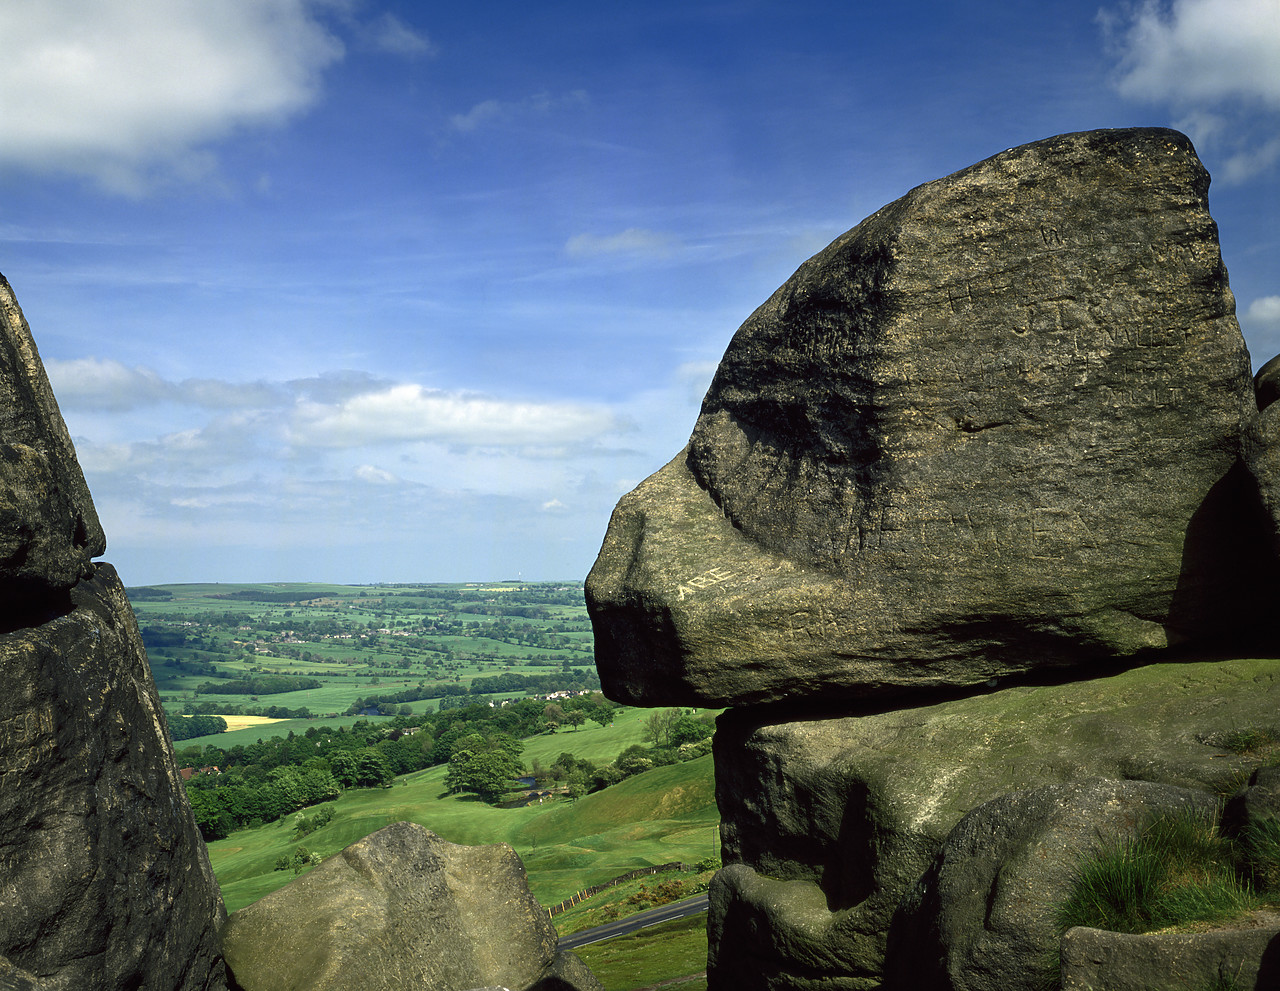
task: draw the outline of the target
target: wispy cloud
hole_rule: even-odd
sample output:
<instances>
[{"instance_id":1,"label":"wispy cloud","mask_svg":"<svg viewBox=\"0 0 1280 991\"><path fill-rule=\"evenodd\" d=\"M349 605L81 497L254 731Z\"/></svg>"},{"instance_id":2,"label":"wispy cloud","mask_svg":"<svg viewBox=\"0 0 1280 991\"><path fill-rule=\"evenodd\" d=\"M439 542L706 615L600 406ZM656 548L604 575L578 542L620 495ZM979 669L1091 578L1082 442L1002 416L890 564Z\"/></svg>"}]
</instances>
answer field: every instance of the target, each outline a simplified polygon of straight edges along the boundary
<instances>
[{"instance_id":1,"label":"wispy cloud","mask_svg":"<svg viewBox=\"0 0 1280 991\"><path fill-rule=\"evenodd\" d=\"M5 57L0 62L0 114L6 123L0 163L35 170L56 170L87 176L113 191L138 194L160 176L190 179L211 173L214 163L202 146L245 125L274 124L310 106L319 95L321 71L342 56L343 46L315 17L320 0L262 0L252 3L207 3L202 0L135 0L129 3L103 3L96 0L9 0L0 7L0 35L5 41Z\"/></svg>"},{"instance_id":2,"label":"wispy cloud","mask_svg":"<svg viewBox=\"0 0 1280 991\"><path fill-rule=\"evenodd\" d=\"M1272 295L1253 300L1244 315L1244 319L1270 329L1280 330L1280 296Z\"/></svg>"},{"instance_id":3,"label":"wispy cloud","mask_svg":"<svg viewBox=\"0 0 1280 991\"><path fill-rule=\"evenodd\" d=\"M615 413L606 407L568 401L537 401L497 397L464 391L433 389L414 383L391 383L360 372L341 373L291 381L238 383L209 379L166 380L154 370L107 359L48 360L47 366L51 382L65 410L122 413L165 403L213 412L201 427L170 433L157 442L171 455L209 445L214 438L221 445L236 433L255 438L254 444L277 443L296 455L310 449L339 449L421 442L468 446L562 448L591 442L624 426ZM134 459L148 460L146 444L134 445ZM227 448L241 453L246 445L235 441Z\"/></svg>"},{"instance_id":4,"label":"wispy cloud","mask_svg":"<svg viewBox=\"0 0 1280 991\"><path fill-rule=\"evenodd\" d=\"M127 366L117 360L90 357L70 360L49 359L44 364L62 404L72 408L121 411L167 402L216 409L240 409L278 406L288 398L289 391L286 387L263 382L233 383L210 379L189 379L179 382L165 381L156 371L140 366Z\"/></svg>"},{"instance_id":5,"label":"wispy cloud","mask_svg":"<svg viewBox=\"0 0 1280 991\"><path fill-rule=\"evenodd\" d=\"M566 242L565 251L570 257L584 257L627 254L665 257L671 254L676 245L676 239L670 235L655 231L637 228L630 228L614 234L602 235L586 233L575 235Z\"/></svg>"},{"instance_id":6,"label":"wispy cloud","mask_svg":"<svg viewBox=\"0 0 1280 991\"><path fill-rule=\"evenodd\" d=\"M1201 150L1212 149L1221 163L1216 174L1229 183L1240 183L1273 167L1280 158L1280 138L1274 137L1280 126L1280 6L1273 0L1151 0L1120 13L1106 9L1098 16L1118 63L1116 89L1131 100L1166 106L1181 115L1176 125L1188 132Z\"/></svg>"},{"instance_id":7,"label":"wispy cloud","mask_svg":"<svg viewBox=\"0 0 1280 991\"><path fill-rule=\"evenodd\" d=\"M436 47L425 33L414 29L390 12L385 12L373 21L360 27L358 31L358 37L363 47L406 58L430 57L436 53Z\"/></svg>"},{"instance_id":8,"label":"wispy cloud","mask_svg":"<svg viewBox=\"0 0 1280 991\"><path fill-rule=\"evenodd\" d=\"M586 91L575 90L558 96L544 92L516 101L489 99L476 104L464 113L453 115L450 119L451 126L458 132L470 133L492 124L512 121L531 116L540 116L563 108L584 105L588 99Z\"/></svg>"}]
</instances>

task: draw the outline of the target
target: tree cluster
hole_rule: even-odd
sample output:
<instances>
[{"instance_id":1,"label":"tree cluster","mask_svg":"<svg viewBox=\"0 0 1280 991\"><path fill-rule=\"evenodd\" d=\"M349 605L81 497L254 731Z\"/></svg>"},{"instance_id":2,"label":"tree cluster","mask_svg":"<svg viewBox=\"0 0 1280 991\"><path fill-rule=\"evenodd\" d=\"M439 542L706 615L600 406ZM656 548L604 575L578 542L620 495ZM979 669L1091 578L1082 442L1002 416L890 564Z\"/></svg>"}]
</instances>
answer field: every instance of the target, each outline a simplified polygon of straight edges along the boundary
<instances>
[{"instance_id":1,"label":"tree cluster","mask_svg":"<svg viewBox=\"0 0 1280 991\"><path fill-rule=\"evenodd\" d=\"M647 722L645 739L654 745L649 749L637 743L627 747L610 763L601 765L567 752L561 753L548 769L535 763L532 774L541 783L551 780L563 782L571 800L597 791L650 769L700 757L709 752L714 725L708 716L698 717L693 710L671 709L653 713Z\"/></svg>"},{"instance_id":2,"label":"tree cluster","mask_svg":"<svg viewBox=\"0 0 1280 991\"><path fill-rule=\"evenodd\" d=\"M350 726L330 730L313 726L304 733L224 749L213 745L176 750L178 766L217 766L222 773L199 775L187 783L198 824L207 840L222 838L234 829L259 824L336 797L341 789L386 786L398 775L453 761L458 752L469 751L472 756L459 759L453 782L459 791L470 791L492 801L523 773L519 739L547 731L546 701L524 699L499 708L477 703L433 714L403 715L378 726L362 720ZM564 708L583 711L607 724L615 707L598 694L563 700ZM501 792L496 780L504 774Z\"/></svg>"},{"instance_id":3,"label":"tree cluster","mask_svg":"<svg viewBox=\"0 0 1280 991\"><path fill-rule=\"evenodd\" d=\"M194 689L196 694L235 694L258 695L280 694L290 692L321 688L322 684L318 679L298 676L273 674L244 679L229 680L217 683L203 682Z\"/></svg>"},{"instance_id":4,"label":"tree cluster","mask_svg":"<svg viewBox=\"0 0 1280 991\"><path fill-rule=\"evenodd\" d=\"M172 741L181 741L201 736L216 734L227 731L227 721L219 715L201 715L166 717L167 723Z\"/></svg>"}]
</instances>

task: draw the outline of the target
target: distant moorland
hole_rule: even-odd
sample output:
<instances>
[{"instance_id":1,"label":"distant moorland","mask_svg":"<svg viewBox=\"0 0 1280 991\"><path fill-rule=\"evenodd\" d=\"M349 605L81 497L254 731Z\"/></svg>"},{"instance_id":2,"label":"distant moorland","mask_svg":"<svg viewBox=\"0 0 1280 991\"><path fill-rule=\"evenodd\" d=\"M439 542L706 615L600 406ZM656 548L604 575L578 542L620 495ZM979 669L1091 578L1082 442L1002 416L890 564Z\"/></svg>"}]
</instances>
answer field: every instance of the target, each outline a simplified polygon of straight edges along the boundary
<instances>
[{"instance_id":1,"label":"distant moorland","mask_svg":"<svg viewBox=\"0 0 1280 991\"><path fill-rule=\"evenodd\" d=\"M718 820L710 755L711 711L627 709L600 696L581 583L506 583L352 587L308 584L158 586L129 589L191 800L230 912L286 884L313 864L391 822L412 820L457 843L509 842L524 859L534 894L547 906L637 868L679 861L701 868L689 874L664 875L660 886L637 881L597 896L555 920L565 933L703 889L718 855ZM655 976L678 977L700 969L706 938L682 926L668 971L653 952L633 977L616 976L618 987L638 987ZM654 941L674 938L655 930Z\"/></svg>"}]
</instances>

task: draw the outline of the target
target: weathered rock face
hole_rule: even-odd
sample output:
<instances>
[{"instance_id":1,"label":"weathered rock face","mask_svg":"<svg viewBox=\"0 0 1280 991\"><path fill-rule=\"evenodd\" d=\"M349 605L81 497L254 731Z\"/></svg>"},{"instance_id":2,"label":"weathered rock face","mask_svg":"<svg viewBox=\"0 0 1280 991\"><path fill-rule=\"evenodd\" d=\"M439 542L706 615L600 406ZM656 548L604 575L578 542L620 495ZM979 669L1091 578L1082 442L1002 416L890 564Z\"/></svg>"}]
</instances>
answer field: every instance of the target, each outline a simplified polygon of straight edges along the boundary
<instances>
[{"instance_id":1,"label":"weathered rock face","mask_svg":"<svg viewBox=\"0 0 1280 991\"><path fill-rule=\"evenodd\" d=\"M1276 356L1262 366L1255 377L1255 394L1260 411L1258 429L1251 435L1245 455L1245 462L1256 486L1266 521L1266 533L1272 553L1280 557L1280 403L1275 402L1280 393L1280 356Z\"/></svg>"},{"instance_id":2,"label":"weathered rock face","mask_svg":"<svg viewBox=\"0 0 1280 991\"><path fill-rule=\"evenodd\" d=\"M1069 930L1062 939L1061 991L1185 991L1189 988L1231 987L1253 989L1280 988L1280 916L1258 920L1259 928L1190 934L1121 934L1080 927Z\"/></svg>"},{"instance_id":3,"label":"weathered rock face","mask_svg":"<svg viewBox=\"0 0 1280 991\"><path fill-rule=\"evenodd\" d=\"M927 871L961 819L974 808L1016 791L1101 778L1158 783L1200 793L1208 803L1227 782L1246 774L1251 762L1208 743L1242 727L1271 725L1280 702L1280 667L1272 660L1233 660L1144 666L1116 676L1055 686L1008 688L991 694L865 716L772 722L767 712L739 708L720 717L715 740L717 797L726 865L713 882L709 933L712 988L756 987L806 991L880 988L895 914ZM901 935L900 953L926 970L899 978L899 988L926 987L937 954L916 935ZM967 847L978 850L972 870L990 867L1002 844L993 828ZM1062 850L1057 870L1073 869L1080 851ZM1006 918L1010 942L1032 937ZM1096 818L1105 819L1106 802L1100 802Z\"/></svg>"},{"instance_id":4,"label":"weathered rock face","mask_svg":"<svg viewBox=\"0 0 1280 991\"><path fill-rule=\"evenodd\" d=\"M105 537L26 321L9 284L0 274L0 521L0 577L6 597L39 598L45 588L67 589L92 573L92 558L105 553Z\"/></svg>"},{"instance_id":5,"label":"weathered rock face","mask_svg":"<svg viewBox=\"0 0 1280 991\"><path fill-rule=\"evenodd\" d=\"M1104 849L1113 849L1138 838L1143 828L1158 817L1189 817L1211 824L1218 806L1214 794L1145 781L1092 780L1055 784L1004 795L969 812L949 834L933 863L902 900L890 931L885 986L916 991L1042 991L1049 976L1057 976L1060 937L1056 911L1070 894L1080 864Z\"/></svg>"},{"instance_id":6,"label":"weathered rock face","mask_svg":"<svg viewBox=\"0 0 1280 991\"><path fill-rule=\"evenodd\" d=\"M408 987L442 991L499 986L519 991L596 991L600 986L575 955L557 952L557 937L546 913L529 892L523 866L515 852L503 843L472 848L449 843L420 826L402 821L363 839L288 885L230 916L223 934L224 956L236 982L245 991L332 991L357 987L369 991L398 991Z\"/></svg>"},{"instance_id":7,"label":"weathered rock face","mask_svg":"<svg viewBox=\"0 0 1280 991\"><path fill-rule=\"evenodd\" d=\"M216 991L225 985L216 932L226 913L171 755L171 746L133 613L113 568L90 561L105 545L87 489L26 325L6 281L0 278L0 388L5 391L0 427L0 652L6 690L0 695L0 985L7 988L174 991Z\"/></svg>"},{"instance_id":8,"label":"weathered rock face","mask_svg":"<svg viewBox=\"0 0 1280 991\"><path fill-rule=\"evenodd\" d=\"M1070 134L1014 149L906 194L813 257L745 322L733 339L706 398L688 449L619 503L587 587L602 681L610 697L632 704L743 704L779 700L887 697L930 686L973 685L1013 672L1156 654L1169 646L1235 633L1274 591L1261 577L1262 519L1251 480L1237 462L1258 418L1248 362L1207 202L1208 177L1185 136L1162 128Z\"/></svg>"}]
</instances>

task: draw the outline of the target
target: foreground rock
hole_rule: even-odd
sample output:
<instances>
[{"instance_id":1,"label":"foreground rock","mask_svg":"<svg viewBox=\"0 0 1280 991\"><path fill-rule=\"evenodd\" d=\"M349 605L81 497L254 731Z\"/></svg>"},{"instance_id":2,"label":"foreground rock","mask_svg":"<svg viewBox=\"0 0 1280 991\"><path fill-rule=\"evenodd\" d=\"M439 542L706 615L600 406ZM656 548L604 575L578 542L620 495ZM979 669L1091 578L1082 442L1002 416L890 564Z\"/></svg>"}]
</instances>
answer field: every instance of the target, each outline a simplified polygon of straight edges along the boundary
<instances>
[{"instance_id":1,"label":"foreground rock","mask_svg":"<svg viewBox=\"0 0 1280 991\"><path fill-rule=\"evenodd\" d=\"M92 558L105 553L105 537L28 326L8 281L0 274L0 578L7 601L20 607L47 598L50 592L64 592L82 578L92 576Z\"/></svg>"},{"instance_id":2,"label":"foreground rock","mask_svg":"<svg viewBox=\"0 0 1280 991\"><path fill-rule=\"evenodd\" d=\"M1275 593L1256 491L1240 461L1258 419L1249 366L1207 202L1208 177L1185 136L1165 129L1135 129L1066 135L1017 148L915 190L879 211L803 265L736 333L707 395L688 449L620 502L586 587L605 693L625 703L733 705L779 700L889 697L938 686L967 686L1035 668L1093 665L1109 659L1157 656L1169 646L1225 641L1262 616Z\"/></svg>"},{"instance_id":3,"label":"foreground rock","mask_svg":"<svg viewBox=\"0 0 1280 991\"><path fill-rule=\"evenodd\" d=\"M1058 970L1061 933L1055 916L1070 894L1081 864L1105 849L1115 849L1139 838L1142 828L1158 817L1188 817L1211 824L1218 805L1212 793L1147 782L1094 779L1013 792L980 806L965 815L948 836L931 865L899 904L890 932L885 986L916 991L1041 991Z\"/></svg>"},{"instance_id":4,"label":"foreground rock","mask_svg":"<svg viewBox=\"0 0 1280 991\"><path fill-rule=\"evenodd\" d=\"M1241 728L1272 726L1280 704L1280 670L1272 660L1147 665L1113 677L1055 686L1010 688L982 696L858 717L771 721L769 714L736 709L720 717L715 742L716 782L726 868L714 880L708 928L713 986L833 991L879 987L894 916L967 812L1014 791L1099 778L1159 783L1211 795L1247 778L1251 762L1208 743ZM919 949L913 937L900 948L910 960L928 964L939 957ZM1071 870L1080 851L1064 848L1045 852L1063 858L1057 870Z\"/></svg>"},{"instance_id":5,"label":"foreground rock","mask_svg":"<svg viewBox=\"0 0 1280 991\"><path fill-rule=\"evenodd\" d=\"M1190 934L1122 934L1080 927L1067 931L1061 943L1061 991L1183 991L1198 988L1270 989L1280 987L1280 919L1273 914L1254 928Z\"/></svg>"},{"instance_id":6,"label":"foreground rock","mask_svg":"<svg viewBox=\"0 0 1280 991\"><path fill-rule=\"evenodd\" d=\"M1255 394L1260 411L1258 428L1252 437L1246 451L1245 460L1258 491L1267 525L1267 535L1272 553L1280 558L1280 403L1275 402L1280 393L1280 355L1265 363L1255 377Z\"/></svg>"},{"instance_id":7,"label":"foreground rock","mask_svg":"<svg viewBox=\"0 0 1280 991\"><path fill-rule=\"evenodd\" d=\"M225 987L216 933L226 913L171 755L171 745L134 616L113 568L90 560L103 550L104 538L38 355L7 282L0 278L0 387L5 391L0 431L0 633L0 664L6 680L0 699L0 987L20 989L211 991Z\"/></svg>"},{"instance_id":8,"label":"foreground rock","mask_svg":"<svg viewBox=\"0 0 1280 991\"><path fill-rule=\"evenodd\" d=\"M517 991L594 991L600 985L574 954L557 952L557 937L546 913L529 892L520 858L505 843L471 848L448 843L421 826L404 822L391 825L345 849L286 887L231 915L223 934L225 957L236 982L245 991L334 991L356 987L364 991L399 991L406 988L446 991L498 986Z\"/></svg>"}]
</instances>

